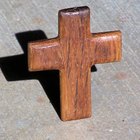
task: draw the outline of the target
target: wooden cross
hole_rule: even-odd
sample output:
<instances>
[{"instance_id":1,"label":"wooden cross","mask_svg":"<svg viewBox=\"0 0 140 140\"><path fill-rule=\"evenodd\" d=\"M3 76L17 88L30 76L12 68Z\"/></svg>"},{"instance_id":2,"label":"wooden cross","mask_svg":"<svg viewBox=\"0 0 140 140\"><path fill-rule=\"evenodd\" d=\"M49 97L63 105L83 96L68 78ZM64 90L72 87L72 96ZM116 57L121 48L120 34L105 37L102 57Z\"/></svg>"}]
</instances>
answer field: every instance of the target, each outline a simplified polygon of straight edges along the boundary
<instances>
[{"instance_id":1,"label":"wooden cross","mask_svg":"<svg viewBox=\"0 0 140 140\"><path fill-rule=\"evenodd\" d=\"M91 116L91 66L95 64L111 62L118 61L121 59L121 32L117 31L101 33L90 33L90 11L88 7L78 7L66 9L59 11L59 33L58 37L48 40L40 41L29 43L28 52L28 63L30 71L55 70L60 70L60 91L61 117L62 121L79 119L89 117Z\"/></svg>"}]
</instances>

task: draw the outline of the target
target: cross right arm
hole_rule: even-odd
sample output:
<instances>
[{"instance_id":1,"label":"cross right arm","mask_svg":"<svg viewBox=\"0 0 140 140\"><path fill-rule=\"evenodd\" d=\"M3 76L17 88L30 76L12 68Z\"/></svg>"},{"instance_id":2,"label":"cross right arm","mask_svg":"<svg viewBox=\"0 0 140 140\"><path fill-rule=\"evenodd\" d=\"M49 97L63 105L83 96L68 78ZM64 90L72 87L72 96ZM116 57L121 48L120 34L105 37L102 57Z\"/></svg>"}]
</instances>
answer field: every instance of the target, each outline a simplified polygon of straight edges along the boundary
<instances>
[{"instance_id":1,"label":"cross right arm","mask_svg":"<svg viewBox=\"0 0 140 140\"><path fill-rule=\"evenodd\" d=\"M113 32L108 32L102 33L92 34L91 45L90 43L91 50L91 54L92 66L93 64L106 63L111 62L120 61L121 57L121 32L119 31L111 31Z\"/></svg>"}]
</instances>

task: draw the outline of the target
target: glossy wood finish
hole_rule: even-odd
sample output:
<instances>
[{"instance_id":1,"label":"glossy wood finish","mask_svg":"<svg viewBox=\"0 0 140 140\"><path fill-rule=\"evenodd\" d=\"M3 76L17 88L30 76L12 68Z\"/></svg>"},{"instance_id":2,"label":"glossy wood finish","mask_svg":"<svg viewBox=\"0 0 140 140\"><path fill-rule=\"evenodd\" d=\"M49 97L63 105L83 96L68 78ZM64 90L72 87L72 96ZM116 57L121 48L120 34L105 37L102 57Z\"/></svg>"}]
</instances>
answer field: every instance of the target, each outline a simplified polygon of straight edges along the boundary
<instances>
[{"instance_id":1,"label":"glossy wood finish","mask_svg":"<svg viewBox=\"0 0 140 140\"><path fill-rule=\"evenodd\" d=\"M60 96L61 106L61 119L64 121L68 120L72 120L90 117L91 115L91 77L90 70L92 65L100 63L105 63L109 62L120 61L121 57L121 32L117 31L102 33L98 33L94 34L90 33L90 11L88 7L78 7L74 8L66 9L59 11L59 33L58 37L53 39L29 43L28 52L28 62L30 71L34 71L51 70L56 69L60 70L60 90L61 98Z\"/></svg>"}]
</instances>

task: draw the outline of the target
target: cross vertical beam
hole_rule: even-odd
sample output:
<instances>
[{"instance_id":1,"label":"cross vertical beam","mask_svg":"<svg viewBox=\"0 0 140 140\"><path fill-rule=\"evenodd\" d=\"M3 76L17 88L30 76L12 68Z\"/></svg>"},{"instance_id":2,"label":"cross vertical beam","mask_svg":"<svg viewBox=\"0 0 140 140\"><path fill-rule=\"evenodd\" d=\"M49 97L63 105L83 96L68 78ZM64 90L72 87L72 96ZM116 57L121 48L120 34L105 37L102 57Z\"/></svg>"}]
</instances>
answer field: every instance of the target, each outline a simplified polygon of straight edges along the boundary
<instances>
[{"instance_id":1,"label":"cross vertical beam","mask_svg":"<svg viewBox=\"0 0 140 140\"><path fill-rule=\"evenodd\" d=\"M100 63L104 63L118 61L121 59L121 35L120 31L109 32L105 33L100 33L94 34L90 33L90 11L88 7L80 7L76 8L73 8L61 10L59 12L59 34L57 38L49 40L29 43L29 49L28 53L29 61L29 71L36 71L56 69L60 70L60 92L61 114L61 119L65 121L68 120L72 120L84 118L91 116L91 75L90 70L92 65Z\"/></svg>"},{"instance_id":2,"label":"cross vertical beam","mask_svg":"<svg viewBox=\"0 0 140 140\"><path fill-rule=\"evenodd\" d=\"M88 39L91 36L90 31L90 17L88 8L79 8L73 9L74 8L66 10L61 10L59 13L60 20L59 23L60 23L59 30L60 46L62 46L62 52L64 63L64 69L60 70L60 85L62 85L60 90L61 92L61 108L62 118L64 121L67 117L68 120L77 119L83 118L91 116L91 95L90 72L91 74L90 69L91 66L89 54L90 54L90 48L89 50L90 43Z\"/></svg>"}]
</instances>

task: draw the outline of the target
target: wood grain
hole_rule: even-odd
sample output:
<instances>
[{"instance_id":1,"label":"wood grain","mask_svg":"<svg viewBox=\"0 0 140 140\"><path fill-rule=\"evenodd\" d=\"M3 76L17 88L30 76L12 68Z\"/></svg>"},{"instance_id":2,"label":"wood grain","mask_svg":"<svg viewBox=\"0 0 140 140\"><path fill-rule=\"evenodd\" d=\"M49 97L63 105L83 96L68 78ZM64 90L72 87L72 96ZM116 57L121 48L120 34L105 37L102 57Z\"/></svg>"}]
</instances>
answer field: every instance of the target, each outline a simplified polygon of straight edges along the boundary
<instances>
[{"instance_id":1,"label":"wood grain","mask_svg":"<svg viewBox=\"0 0 140 140\"><path fill-rule=\"evenodd\" d=\"M121 57L121 32L117 31L104 33L98 33L94 34L90 33L90 11L88 7L77 7L73 8L65 9L59 11L59 35L54 39L42 41L37 42L29 43L28 52L28 62L30 71L36 71L56 69L60 70L60 87L61 115L61 119L64 121L68 120L72 120L90 117L91 115L91 77L90 70L92 65L94 64L112 62L116 61L120 61Z\"/></svg>"}]
</instances>

